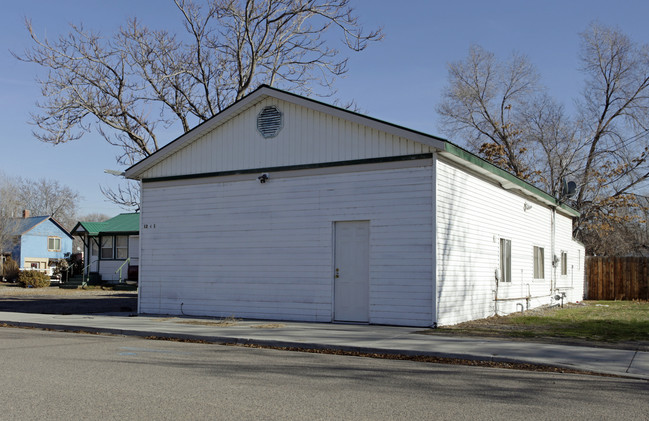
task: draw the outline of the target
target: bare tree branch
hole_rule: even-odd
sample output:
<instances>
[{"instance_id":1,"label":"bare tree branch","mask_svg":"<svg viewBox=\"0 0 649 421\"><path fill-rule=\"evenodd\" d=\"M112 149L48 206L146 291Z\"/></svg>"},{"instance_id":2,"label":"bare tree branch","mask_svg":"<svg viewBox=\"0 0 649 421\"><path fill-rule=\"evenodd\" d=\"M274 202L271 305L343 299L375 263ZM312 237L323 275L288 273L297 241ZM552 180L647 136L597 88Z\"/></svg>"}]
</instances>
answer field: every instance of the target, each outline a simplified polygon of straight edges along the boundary
<instances>
[{"instance_id":1,"label":"bare tree branch","mask_svg":"<svg viewBox=\"0 0 649 421\"><path fill-rule=\"evenodd\" d=\"M13 54L18 59L36 64L49 71L47 77L40 81L43 99L37 104L42 112L31 116L35 136L42 141L56 144L77 140L90 131L98 131L109 144L119 147L118 164L128 165L154 153L160 146L158 135L160 129L178 125L184 133L196 124L206 120L263 83L309 95L313 86L319 84L327 96L334 92L333 81L347 71L347 58L324 37L334 30L342 32L345 48L361 52L371 42L383 39L382 29L365 32L348 0L174 0L185 29L183 34L171 34L164 30L153 30L133 18L111 36L105 36L80 26L70 25L70 32L53 40L39 37L28 19L26 25L34 45L22 54ZM109 198L119 200L122 196L120 191L108 193Z\"/></svg>"},{"instance_id":2,"label":"bare tree branch","mask_svg":"<svg viewBox=\"0 0 649 421\"><path fill-rule=\"evenodd\" d=\"M637 195L646 191L649 172L647 139L649 135L649 46L636 44L617 29L593 23L582 35L581 58L586 81L576 117L572 118L537 86L536 72L523 57L515 55L509 62L497 62L494 55L474 46L465 61L449 64L449 83L438 110L442 118L443 129L448 134L465 138L469 148L494 163L535 184L559 199L568 202L582 213L574 227L576 235L585 242L590 253L629 252L643 247L622 247L616 233L628 232L631 226L646 226L647 201ZM561 189L564 179L577 180L577 193L574 199L563 197ZM607 242L606 237L617 240Z\"/></svg>"}]
</instances>

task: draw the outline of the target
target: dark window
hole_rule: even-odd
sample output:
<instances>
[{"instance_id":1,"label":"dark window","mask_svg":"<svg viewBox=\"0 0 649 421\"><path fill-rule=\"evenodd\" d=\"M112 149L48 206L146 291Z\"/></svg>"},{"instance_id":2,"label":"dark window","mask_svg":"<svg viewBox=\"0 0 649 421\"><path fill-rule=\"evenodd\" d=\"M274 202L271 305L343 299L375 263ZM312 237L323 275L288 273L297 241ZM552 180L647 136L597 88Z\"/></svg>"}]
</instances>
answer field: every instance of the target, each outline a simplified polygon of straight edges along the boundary
<instances>
[{"instance_id":1,"label":"dark window","mask_svg":"<svg viewBox=\"0 0 649 421\"><path fill-rule=\"evenodd\" d=\"M504 239L500 239L500 282L511 282L511 240Z\"/></svg>"},{"instance_id":2,"label":"dark window","mask_svg":"<svg viewBox=\"0 0 649 421\"><path fill-rule=\"evenodd\" d=\"M544 248L536 246L534 246L534 279L544 279Z\"/></svg>"},{"instance_id":3,"label":"dark window","mask_svg":"<svg viewBox=\"0 0 649 421\"><path fill-rule=\"evenodd\" d=\"M561 275L567 275L567 266L568 268L567 259L567 252L561 252Z\"/></svg>"},{"instance_id":4,"label":"dark window","mask_svg":"<svg viewBox=\"0 0 649 421\"><path fill-rule=\"evenodd\" d=\"M113 259L113 238L112 236L109 236L105 237L101 237L101 259Z\"/></svg>"},{"instance_id":5,"label":"dark window","mask_svg":"<svg viewBox=\"0 0 649 421\"><path fill-rule=\"evenodd\" d=\"M128 236L115 236L115 259L126 259L128 256Z\"/></svg>"}]
</instances>

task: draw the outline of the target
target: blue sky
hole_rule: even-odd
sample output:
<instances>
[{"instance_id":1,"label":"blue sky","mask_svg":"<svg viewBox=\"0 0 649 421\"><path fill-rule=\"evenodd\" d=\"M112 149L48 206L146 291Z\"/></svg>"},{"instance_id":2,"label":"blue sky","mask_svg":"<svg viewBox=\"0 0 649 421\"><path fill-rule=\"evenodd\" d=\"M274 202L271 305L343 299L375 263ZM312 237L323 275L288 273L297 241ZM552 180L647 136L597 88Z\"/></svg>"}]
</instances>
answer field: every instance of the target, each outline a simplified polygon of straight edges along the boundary
<instances>
[{"instance_id":1,"label":"blue sky","mask_svg":"<svg viewBox=\"0 0 649 421\"><path fill-rule=\"evenodd\" d=\"M447 63L465 58L471 45L478 44L504 59L514 51L526 54L539 71L543 83L554 97L569 108L584 84L579 69L579 34L593 21L618 26L635 41L649 44L649 2L645 1L514 1L351 0L366 27L383 26L386 40L350 57L350 70L345 79L339 81L337 97L344 102L354 99L364 114L428 133L440 135L435 108L447 79ZM24 17L30 18L38 34L53 38L68 31L68 23L80 23L108 35L129 17L136 16L151 27L172 29L179 27L178 15L172 2L163 0L22 0L3 3L0 19L0 102L2 109L0 116L0 173L31 178L52 178L79 191L83 197L79 210L80 215L97 212L113 215L123 210L106 201L98 189L100 185L116 185L116 177L102 173L104 169L123 169L114 164L117 151L96 134L87 134L81 140L56 146L39 142L32 135L33 127L28 124L29 114L38 111L34 103L40 99L40 90L34 78L45 73L34 65L15 60L9 51L21 52L31 44L24 26ZM176 136L171 132L167 141Z\"/></svg>"}]
</instances>

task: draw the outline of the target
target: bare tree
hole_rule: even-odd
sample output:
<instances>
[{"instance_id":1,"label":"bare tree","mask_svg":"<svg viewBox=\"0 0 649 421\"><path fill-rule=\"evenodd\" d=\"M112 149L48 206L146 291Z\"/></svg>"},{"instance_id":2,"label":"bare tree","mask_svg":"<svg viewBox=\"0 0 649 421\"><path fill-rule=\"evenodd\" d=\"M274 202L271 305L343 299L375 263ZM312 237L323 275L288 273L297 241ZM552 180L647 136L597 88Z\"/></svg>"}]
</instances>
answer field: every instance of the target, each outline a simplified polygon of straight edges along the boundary
<instances>
[{"instance_id":1,"label":"bare tree","mask_svg":"<svg viewBox=\"0 0 649 421\"><path fill-rule=\"evenodd\" d=\"M545 94L541 94L529 103L521 115L520 129L527 141L528 147L524 152L526 161L530 166L530 172L535 175L530 181L556 198L562 198L562 190L565 180L573 180L577 177L578 165L578 160L584 147L577 135L574 122L566 115L564 108Z\"/></svg>"},{"instance_id":2,"label":"bare tree","mask_svg":"<svg viewBox=\"0 0 649 421\"><path fill-rule=\"evenodd\" d=\"M35 136L42 141L57 144L81 138L85 133L96 130L111 144L122 149L117 158L119 164L129 165L155 152L161 145L158 130L177 124L186 132L194 125L208 119L261 84L267 84L307 94L319 83L327 94L333 94L333 80L347 71L347 59L325 38L330 31L340 31L346 48L361 52L370 42L382 39L381 29L365 32L348 0L174 0L186 32L179 35L160 29L151 29L133 18L110 38L78 25L72 25L69 33L52 40L38 37L30 21L25 22L35 45L20 55L14 54L18 59L37 64L48 70L48 76L40 82L44 100L38 104L42 113L32 115L32 123L36 125ZM112 200L132 200L121 192L105 191Z\"/></svg>"},{"instance_id":3,"label":"bare tree","mask_svg":"<svg viewBox=\"0 0 649 421\"><path fill-rule=\"evenodd\" d=\"M0 279L5 279L5 257L10 255L16 244L17 239L16 232L16 221L13 217L13 210L8 206L10 202L6 194L8 192L13 192L13 186L9 178L0 171Z\"/></svg>"},{"instance_id":4,"label":"bare tree","mask_svg":"<svg viewBox=\"0 0 649 421\"><path fill-rule=\"evenodd\" d=\"M574 204L582 213L580 229L595 231L606 230L615 225L637 219L629 209L642 207L643 203L637 200L636 194L646 188L646 182L649 176L647 136L649 132L649 46L636 44L617 29L594 24L582 35L582 55L583 71L587 77L583 97L579 104L578 130L585 147L585 152L580 162L581 168L577 194Z\"/></svg>"},{"instance_id":5,"label":"bare tree","mask_svg":"<svg viewBox=\"0 0 649 421\"><path fill-rule=\"evenodd\" d=\"M105 214L101 213L91 213L86 215L78 217L79 221L86 222L103 222L111 218L111 217Z\"/></svg>"},{"instance_id":6,"label":"bare tree","mask_svg":"<svg viewBox=\"0 0 649 421\"><path fill-rule=\"evenodd\" d=\"M76 222L76 209L80 197L79 193L66 186L62 185L57 181L43 178L38 180L32 180L18 177L8 179L0 188L0 200L4 214L9 218L17 218L21 216L23 210L29 210L33 216L51 216L67 229L71 229Z\"/></svg>"},{"instance_id":7,"label":"bare tree","mask_svg":"<svg viewBox=\"0 0 649 421\"><path fill-rule=\"evenodd\" d=\"M449 65L449 83L438 110L442 118L442 128L449 135L465 137L469 148L494 163L533 183L575 207L582 213L574 227L578 237L585 241L590 252L609 253L623 248L613 247L614 241L605 241L614 231L621 232L645 225L644 210L647 203L637 196L645 191L649 172L647 139L649 135L649 46L636 44L615 28L592 24L582 35L581 56L585 78L585 88L578 102L578 112L572 118L537 86L536 74L529 64L518 56L505 63L497 62L493 55L477 47L471 49L467 61ZM573 198L561 197L561 184L566 178L577 181L577 192Z\"/></svg>"},{"instance_id":8,"label":"bare tree","mask_svg":"<svg viewBox=\"0 0 649 421\"><path fill-rule=\"evenodd\" d=\"M443 129L447 134L464 138L472 150L480 154L496 164L522 178L526 179L532 176L525 152L528 148L528 141L523 135L521 125L524 119L520 116L525 110L528 102L537 91L538 76L529 62L524 56L516 54L506 63L498 62L493 54L477 46L471 46L467 60L449 64L449 84L443 93L443 100L438 107Z\"/></svg>"}]
</instances>

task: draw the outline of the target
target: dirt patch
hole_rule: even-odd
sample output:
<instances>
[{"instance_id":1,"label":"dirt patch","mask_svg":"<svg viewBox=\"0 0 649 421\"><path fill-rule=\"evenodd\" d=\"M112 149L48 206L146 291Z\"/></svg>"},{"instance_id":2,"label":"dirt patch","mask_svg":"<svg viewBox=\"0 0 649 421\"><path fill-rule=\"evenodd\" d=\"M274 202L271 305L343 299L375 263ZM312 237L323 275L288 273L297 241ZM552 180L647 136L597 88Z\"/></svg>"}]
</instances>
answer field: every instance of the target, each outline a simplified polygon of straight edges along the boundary
<instances>
[{"instance_id":1,"label":"dirt patch","mask_svg":"<svg viewBox=\"0 0 649 421\"><path fill-rule=\"evenodd\" d=\"M61 288L57 285L53 285L45 288L23 288L17 284L5 283L0 283L0 297L9 296L61 296L66 297L89 296L97 296L127 294L137 296L137 292L133 291L118 291L107 288L105 289L98 288L88 289L65 289Z\"/></svg>"}]
</instances>

